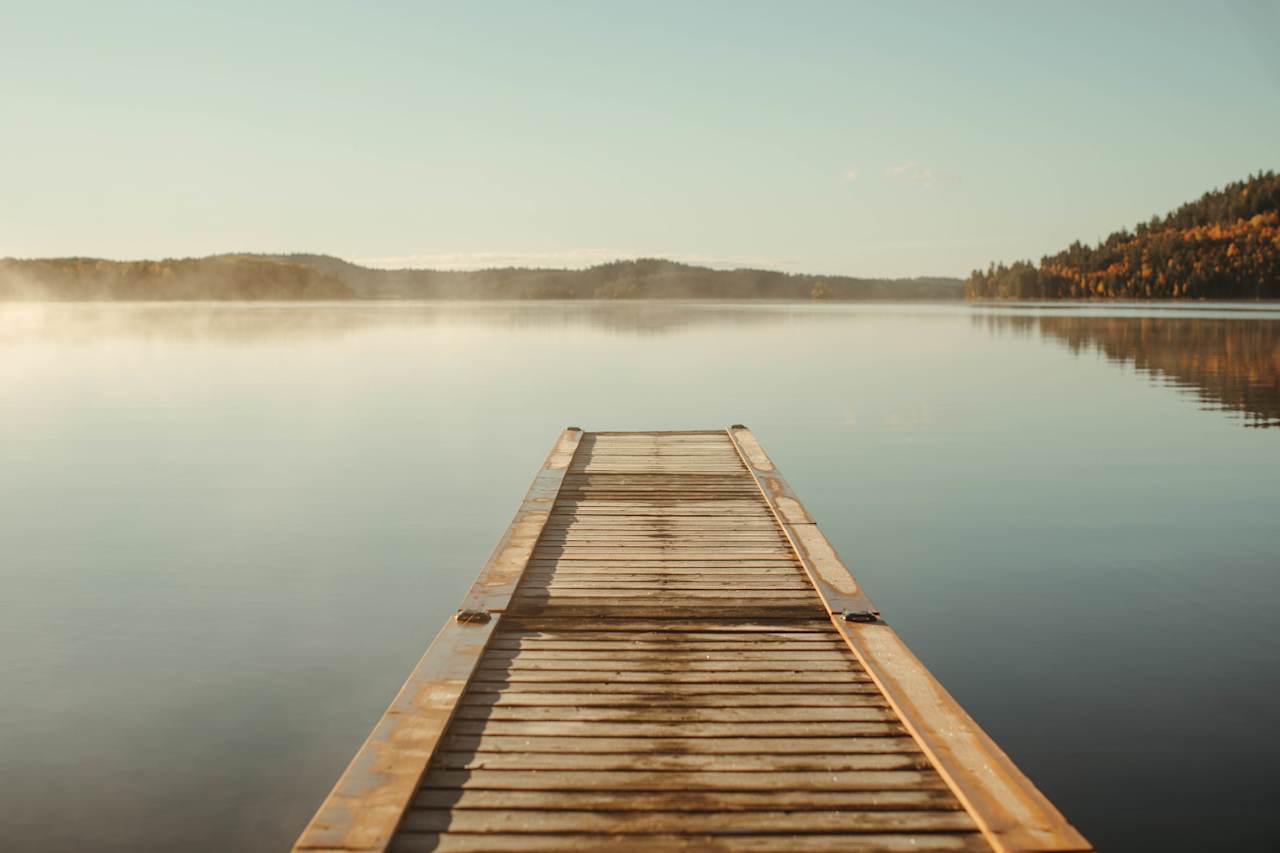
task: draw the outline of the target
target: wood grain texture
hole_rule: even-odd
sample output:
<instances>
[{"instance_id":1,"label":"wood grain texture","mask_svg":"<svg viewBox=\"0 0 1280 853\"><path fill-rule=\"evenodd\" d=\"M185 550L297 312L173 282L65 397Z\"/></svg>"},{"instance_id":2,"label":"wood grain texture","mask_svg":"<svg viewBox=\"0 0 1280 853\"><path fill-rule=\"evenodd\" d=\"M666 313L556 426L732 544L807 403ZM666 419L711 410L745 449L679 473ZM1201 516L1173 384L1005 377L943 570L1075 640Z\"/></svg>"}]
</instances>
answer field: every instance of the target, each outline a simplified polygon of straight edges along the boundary
<instances>
[{"instance_id":1,"label":"wood grain texture","mask_svg":"<svg viewBox=\"0 0 1280 853\"><path fill-rule=\"evenodd\" d=\"M391 850L395 853L420 853L425 850L446 853L511 853L515 851L608 851L612 853L650 853L654 851L696 851L700 853L723 853L729 851L787 853L813 853L833 851L877 851L881 853L921 853L989 851L990 847L978 833L908 833L851 835L847 833L777 833L750 835L711 835L694 833L631 835L617 835L605 833L572 833L474 834L455 832L437 834L406 832L398 836Z\"/></svg>"}]
</instances>

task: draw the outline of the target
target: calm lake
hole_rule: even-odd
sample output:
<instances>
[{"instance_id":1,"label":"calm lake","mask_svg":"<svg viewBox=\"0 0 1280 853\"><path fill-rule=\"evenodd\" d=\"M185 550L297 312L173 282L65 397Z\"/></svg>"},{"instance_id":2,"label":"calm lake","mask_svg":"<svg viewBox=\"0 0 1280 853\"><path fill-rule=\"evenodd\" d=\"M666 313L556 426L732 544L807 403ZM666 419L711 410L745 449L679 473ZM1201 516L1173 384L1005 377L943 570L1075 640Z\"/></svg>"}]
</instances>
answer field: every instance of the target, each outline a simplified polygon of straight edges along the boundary
<instances>
[{"instance_id":1,"label":"calm lake","mask_svg":"<svg viewBox=\"0 0 1280 853\"><path fill-rule=\"evenodd\" d=\"M752 428L886 616L953 694L1101 850L1195 850L1274 850L1279 831L1280 619L1280 369L1280 306L1240 309L657 303L0 305L0 848L13 851L283 851L296 836L474 578L562 426L602 429Z\"/></svg>"}]
</instances>

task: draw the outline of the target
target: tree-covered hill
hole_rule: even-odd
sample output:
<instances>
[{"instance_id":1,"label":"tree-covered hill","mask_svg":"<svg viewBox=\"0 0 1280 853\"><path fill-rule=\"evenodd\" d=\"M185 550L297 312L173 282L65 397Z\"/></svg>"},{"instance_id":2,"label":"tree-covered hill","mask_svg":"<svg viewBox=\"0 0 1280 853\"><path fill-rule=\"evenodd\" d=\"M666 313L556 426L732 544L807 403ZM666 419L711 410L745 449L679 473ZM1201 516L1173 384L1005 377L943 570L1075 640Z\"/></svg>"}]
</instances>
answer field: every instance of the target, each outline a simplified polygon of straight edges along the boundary
<instances>
[{"instance_id":1,"label":"tree-covered hill","mask_svg":"<svg viewBox=\"0 0 1280 853\"><path fill-rule=\"evenodd\" d=\"M1113 233L1094 248L1077 242L1058 254L1042 258L1038 267L1030 261L991 265L987 270L975 270L964 285L969 299L1280 299L1280 175L1267 171L1209 193L1163 217L1156 216L1146 223Z\"/></svg>"},{"instance_id":2,"label":"tree-covered hill","mask_svg":"<svg viewBox=\"0 0 1280 853\"><path fill-rule=\"evenodd\" d=\"M941 300L962 298L962 283L959 279L932 277L901 279L880 279L796 274L754 269L719 270L661 259L622 260L579 270L524 268L502 268L468 271L450 271L415 269L386 270L365 268L328 255L269 255L265 257L306 265L341 279L363 298L456 299L724 299Z\"/></svg>"},{"instance_id":3,"label":"tree-covered hill","mask_svg":"<svg viewBox=\"0 0 1280 853\"><path fill-rule=\"evenodd\" d=\"M326 255L291 254L287 255L225 255L196 259L121 262L82 258L24 260L0 259L0 299L121 300L464 299L636 299L939 300L963 298L962 281L948 278L881 279L791 274L765 270L718 270L657 259L619 261L581 270L507 268L471 271L391 270L371 269Z\"/></svg>"},{"instance_id":4,"label":"tree-covered hill","mask_svg":"<svg viewBox=\"0 0 1280 853\"><path fill-rule=\"evenodd\" d=\"M0 299L22 300L131 301L234 300L324 300L353 298L355 292L341 280L306 266L263 258L218 257L214 258L149 261L114 261L86 258L39 259L34 260L0 259Z\"/></svg>"}]
</instances>

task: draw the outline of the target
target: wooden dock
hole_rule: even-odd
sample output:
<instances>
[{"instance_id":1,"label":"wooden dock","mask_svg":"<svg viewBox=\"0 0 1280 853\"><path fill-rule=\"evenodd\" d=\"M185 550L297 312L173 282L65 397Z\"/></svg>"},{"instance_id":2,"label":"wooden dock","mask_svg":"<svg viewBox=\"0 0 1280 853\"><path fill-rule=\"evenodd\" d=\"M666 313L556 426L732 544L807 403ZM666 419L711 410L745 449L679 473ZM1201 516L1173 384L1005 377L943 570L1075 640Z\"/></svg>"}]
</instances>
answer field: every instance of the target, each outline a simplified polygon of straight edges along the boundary
<instances>
[{"instance_id":1,"label":"wooden dock","mask_svg":"<svg viewBox=\"0 0 1280 853\"><path fill-rule=\"evenodd\" d=\"M510 526L454 618L443 629L296 844L298 851L741 850L1084 851L1093 849L957 704L887 626L750 431L738 425L722 432L562 433Z\"/></svg>"}]
</instances>

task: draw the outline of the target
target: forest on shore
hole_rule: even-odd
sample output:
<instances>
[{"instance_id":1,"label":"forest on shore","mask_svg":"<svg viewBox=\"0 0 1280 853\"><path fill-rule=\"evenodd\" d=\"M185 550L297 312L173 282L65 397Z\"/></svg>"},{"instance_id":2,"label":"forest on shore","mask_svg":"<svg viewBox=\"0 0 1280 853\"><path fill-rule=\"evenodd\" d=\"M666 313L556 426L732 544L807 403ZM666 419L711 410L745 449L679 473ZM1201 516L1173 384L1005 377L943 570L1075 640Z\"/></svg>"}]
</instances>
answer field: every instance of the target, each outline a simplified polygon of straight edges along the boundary
<instances>
[{"instance_id":1,"label":"forest on shore","mask_svg":"<svg viewBox=\"0 0 1280 853\"><path fill-rule=\"evenodd\" d=\"M987 270L975 270L965 282L965 297L975 300L1146 299L1231 300L1280 299L1280 175L1268 170L1208 193L1162 217L1156 216L1132 230L1121 229L1092 247L1076 242L1059 253L1042 258L1038 266L1029 260L991 265Z\"/></svg>"},{"instance_id":2,"label":"forest on shore","mask_svg":"<svg viewBox=\"0 0 1280 853\"><path fill-rule=\"evenodd\" d=\"M364 267L327 255L288 254L284 255L223 255L204 258L152 261L114 261L86 258L18 260L0 258L0 300L63 300L92 301L428 299L624 299L943 300L963 298L962 280L936 277L893 279L808 275L749 269L721 270L657 259L618 261L580 270L510 268L464 271L409 269L387 270Z\"/></svg>"},{"instance_id":3,"label":"forest on shore","mask_svg":"<svg viewBox=\"0 0 1280 853\"><path fill-rule=\"evenodd\" d=\"M356 294L345 283L327 274L302 265L264 259L225 256L195 259L174 259L158 261L115 261L87 258L43 259L0 259L0 300L117 301L253 300L325 300L354 298Z\"/></svg>"}]
</instances>

